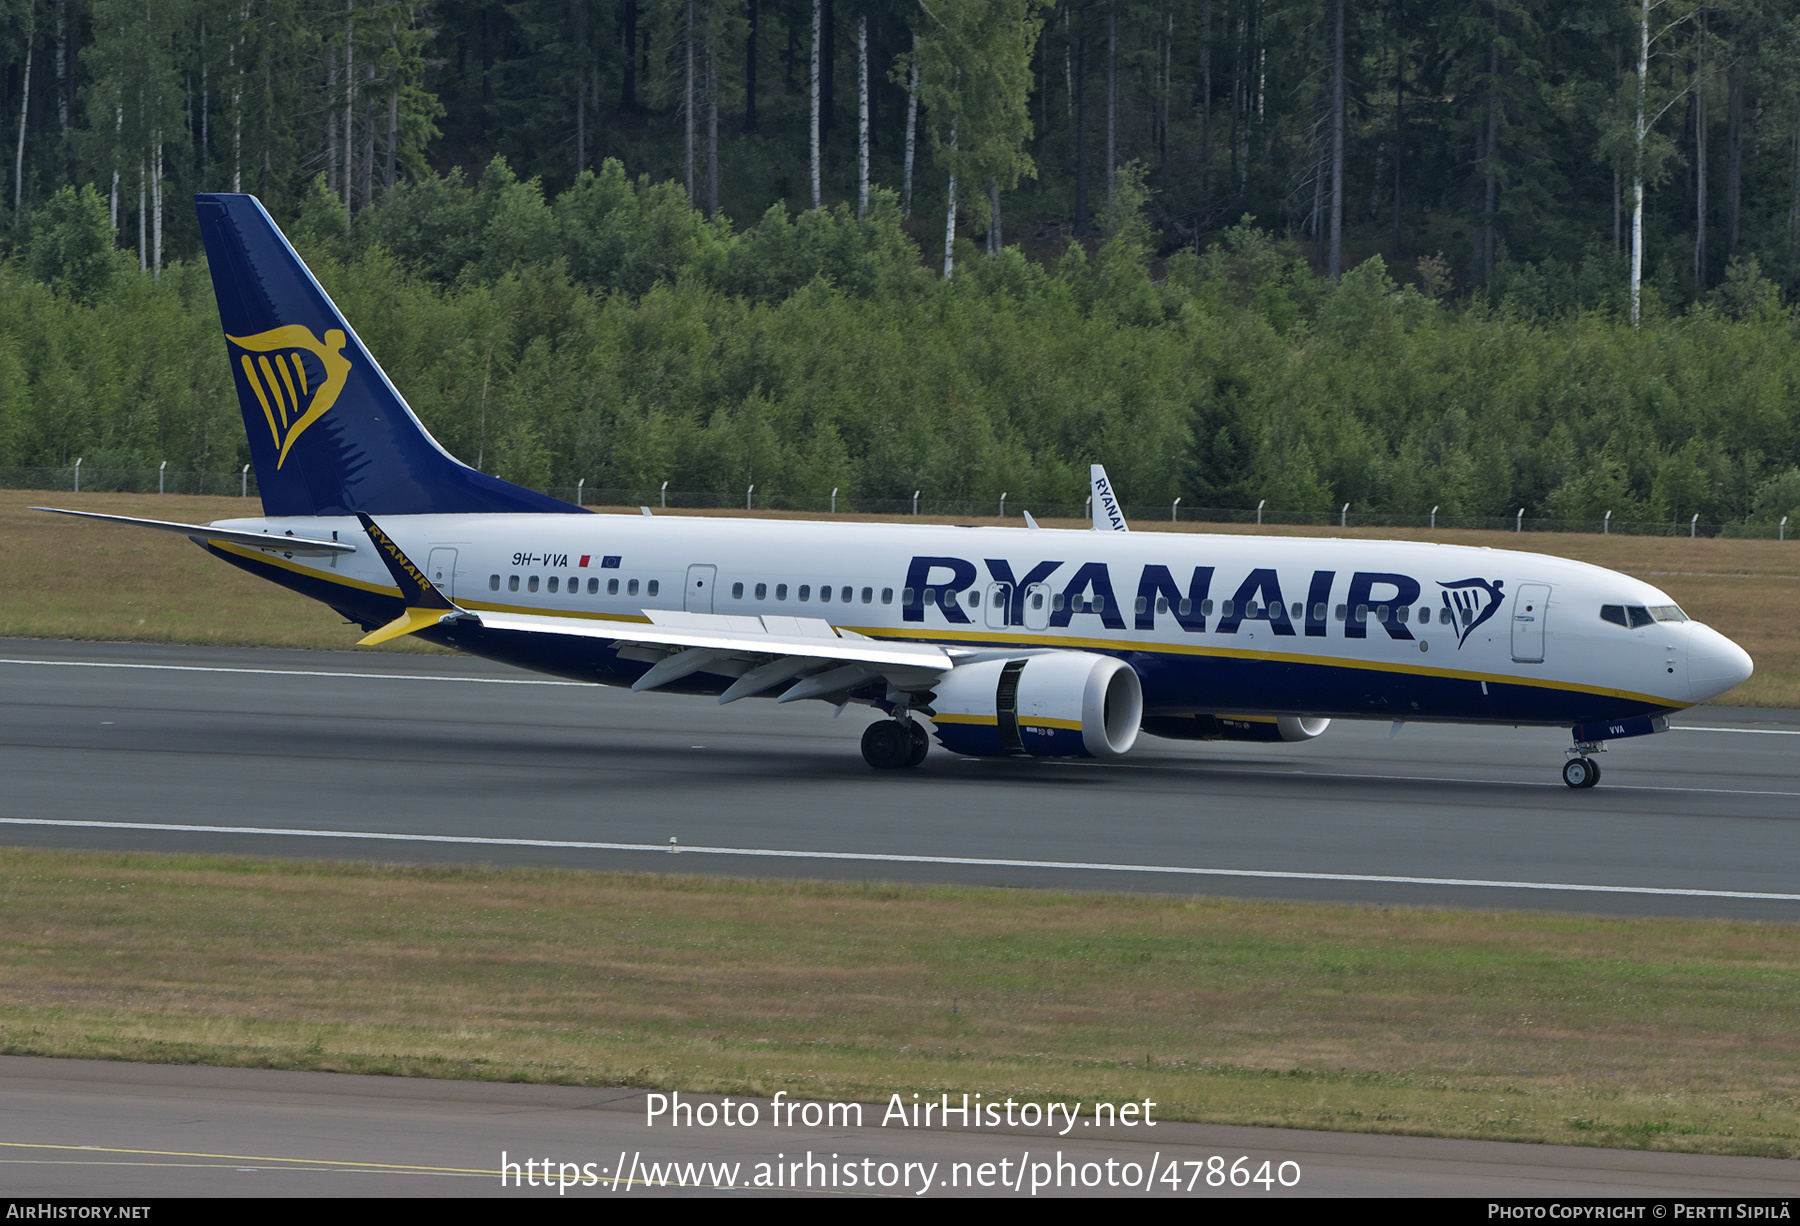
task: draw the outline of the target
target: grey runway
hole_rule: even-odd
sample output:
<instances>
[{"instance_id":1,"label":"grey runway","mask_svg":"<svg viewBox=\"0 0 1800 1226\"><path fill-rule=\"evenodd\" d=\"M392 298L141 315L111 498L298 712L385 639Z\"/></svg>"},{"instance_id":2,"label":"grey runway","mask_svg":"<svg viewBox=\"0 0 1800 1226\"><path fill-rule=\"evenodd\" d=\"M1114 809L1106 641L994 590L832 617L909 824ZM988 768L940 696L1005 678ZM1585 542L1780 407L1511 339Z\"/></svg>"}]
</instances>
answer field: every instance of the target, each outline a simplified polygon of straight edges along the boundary
<instances>
[{"instance_id":1,"label":"grey runway","mask_svg":"<svg viewBox=\"0 0 1800 1226\"><path fill-rule=\"evenodd\" d=\"M1409 904L1800 920L1800 714L1705 708L1679 715L1670 734L1614 744L1598 789L1572 793L1557 780L1566 731L1335 722L1323 739L1297 746L1191 745L1146 738L1123 763L966 760L936 749L919 772L872 773L856 749L867 711L753 701L722 708L710 700L572 685L461 657L0 640L0 842L32 846L214 852L412 862L443 861L762 875L958 882Z\"/></svg>"},{"instance_id":2,"label":"grey runway","mask_svg":"<svg viewBox=\"0 0 1800 1226\"><path fill-rule=\"evenodd\" d=\"M757 1163L784 1164L782 1195L895 1196L926 1194L1012 1196L1057 1195L1592 1197L1785 1197L1800 1189L1795 1163L1775 1160L1161 1122L1134 1126L975 1129L882 1127L883 1103L864 1106L862 1126L776 1127L766 1098L752 1127L647 1128L644 1091L428 1080L320 1073L0 1057L0 1183L8 1197L387 1196L444 1198L756 1194ZM501 1186L502 1155L536 1186ZM523 1162L550 1161L559 1185L547 1188ZM1247 1177L1269 1169L1265 1182L1232 1186L1230 1171L1241 1157ZM562 1188L564 1162L574 1165L578 1186ZM719 1096L693 1096L690 1103L720 1105ZM859 1186L847 1187L844 1172L853 1165Z\"/></svg>"}]
</instances>

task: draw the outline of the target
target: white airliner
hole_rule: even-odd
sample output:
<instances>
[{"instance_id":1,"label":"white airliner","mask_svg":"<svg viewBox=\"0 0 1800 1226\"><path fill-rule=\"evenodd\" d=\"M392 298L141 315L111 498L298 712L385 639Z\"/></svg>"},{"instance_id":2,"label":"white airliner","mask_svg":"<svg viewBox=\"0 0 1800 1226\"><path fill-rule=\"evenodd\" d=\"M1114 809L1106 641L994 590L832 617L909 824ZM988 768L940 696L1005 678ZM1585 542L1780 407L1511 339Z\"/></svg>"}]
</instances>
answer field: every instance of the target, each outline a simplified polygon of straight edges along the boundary
<instances>
[{"instance_id":1,"label":"white airliner","mask_svg":"<svg viewBox=\"0 0 1800 1226\"><path fill-rule=\"evenodd\" d=\"M197 525L97 516L185 534L223 560L325 603L366 628L365 645L407 634L533 670L598 683L739 699L860 704L881 712L861 740L866 761L883 770L920 764L930 743L921 716L946 748L961 755L1121 757L1145 734L1181 740L1306 741L1336 718L1571 727L1562 774L1569 787L1592 787L1600 773L1591 756L1611 740L1666 730L1668 713L1722 695L1752 675L1749 655L1648 583L1595 566L1531 553L1406 542L1129 532L1104 471L1093 468L1093 530L932 526L596 514L469 469L432 440L258 202L244 195L198 195L196 202L266 515Z\"/></svg>"}]
</instances>

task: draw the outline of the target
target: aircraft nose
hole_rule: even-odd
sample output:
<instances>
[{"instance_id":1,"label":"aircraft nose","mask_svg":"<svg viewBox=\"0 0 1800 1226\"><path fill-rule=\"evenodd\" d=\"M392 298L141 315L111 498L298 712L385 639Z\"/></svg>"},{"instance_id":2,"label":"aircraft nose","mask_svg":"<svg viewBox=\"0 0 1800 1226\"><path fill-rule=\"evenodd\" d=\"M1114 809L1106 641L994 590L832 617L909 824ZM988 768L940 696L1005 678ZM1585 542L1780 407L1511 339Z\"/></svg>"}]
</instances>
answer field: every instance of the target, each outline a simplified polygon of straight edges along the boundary
<instances>
[{"instance_id":1,"label":"aircraft nose","mask_svg":"<svg viewBox=\"0 0 1800 1226\"><path fill-rule=\"evenodd\" d=\"M1754 664L1749 654L1728 638L1707 626L1693 623L1688 644L1688 676L1693 702L1704 702L1723 694L1744 683L1753 674Z\"/></svg>"}]
</instances>

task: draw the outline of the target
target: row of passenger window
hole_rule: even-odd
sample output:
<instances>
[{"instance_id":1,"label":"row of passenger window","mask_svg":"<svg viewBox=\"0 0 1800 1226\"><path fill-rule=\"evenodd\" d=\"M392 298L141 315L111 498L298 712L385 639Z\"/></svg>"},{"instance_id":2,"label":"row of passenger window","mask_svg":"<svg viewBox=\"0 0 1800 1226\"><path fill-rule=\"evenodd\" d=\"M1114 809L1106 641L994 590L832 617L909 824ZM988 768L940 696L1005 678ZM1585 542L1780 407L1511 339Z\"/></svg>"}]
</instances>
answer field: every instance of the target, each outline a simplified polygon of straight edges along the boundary
<instances>
[{"instance_id":1,"label":"row of passenger window","mask_svg":"<svg viewBox=\"0 0 1800 1226\"><path fill-rule=\"evenodd\" d=\"M569 595L579 594L581 589L581 577L571 575L566 582L566 590ZM544 585L548 592L556 593L564 586L560 576L549 576ZM624 581L626 595L635 596L640 593L640 580L633 578ZM533 575L525 579L525 590L534 593L540 591L540 576ZM619 595L621 587L621 579L611 578L606 581L606 594ZM589 577L586 584L587 595L599 595L601 582L598 578ZM521 577L515 574L507 577L506 590L516 592L521 591ZM651 578L645 587L645 594L653 597L659 594L659 581ZM501 575L490 574L489 591L501 591Z\"/></svg>"},{"instance_id":2,"label":"row of passenger window","mask_svg":"<svg viewBox=\"0 0 1800 1226\"><path fill-rule=\"evenodd\" d=\"M817 599L824 604L834 600L833 592L837 591L836 600L840 603L849 604L855 602L857 595L855 587L846 585L838 588L828 584L817 587ZM809 602L813 597L812 585L803 584L794 589L794 597L801 602ZM752 597L759 601L768 599L769 587L768 583L755 583ZM774 584L774 600L788 601L790 591L789 584ZM861 604L872 604L875 599L875 588L865 586L860 589ZM746 584L738 582L732 585L732 598L744 599ZM879 601L884 605L893 603L893 588L882 588Z\"/></svg>"},{"instance_id":3,"label":"row of passenger window","mask_svg":"<svg viewBox=\"0 0 1800 1226\"><path fill-rule=\"evenodd\" d=\"M1305 616L1305 604L1294 601L1290 612L1280 604L1259 605L1254 601L1246 603L1240 617L1253 620L1299 621ZM1358 604L1353 615L1356 623L1365 623L1372 614L1380 624L1393 620L1405 625L1412 617L1412 607ZM964 600L970 609L982 606L984 592L971 588L964 597L955 589L927 588L921 593L925 606ZM836 602L854 604L859 593L853 586L822 584L817 587L817 599L822 603ZM565 585L559 576L549 576L543 586L550 594L565 589L570 596L581 593L581 577L569 576ZM1075 602L1073 612L1104 613L1108 604L1103 594ZM792 592L798 602L811 602L814 591L812 585L800 584ZM1686 620L1677 608L1656 609L1656 620ZM1217 613L1226 619L1235 616L1235 601L1228 599L1218 602ZM1192 600L1181 599L1172 606L1179 617L1192 615ZM1605 606L1602 617L1625 625L1619 606ZM1648 624L1651 615L1642 608L1633 608L1631 625ZM994 592L991 599L996 607L1008 604L1011 590L1002 588ZM860 589L860 602L866 606L875 602L875 588L866 585ZM1421 606L1416 614L1419 624L1431 624L1434 614L1430 606ZM752 596L759 601L768 600L770 584L755 583ZM774 584L774 600L782 602L789 600L789 584ZM640 595L639 579L623 580L625 596ZM644 585L643 594L653 598L659 594L660 582L653 578ZM1172 604L1166 596L1156 597L1156 613L1169 614ZM1216 603L1211 599L1200 602L1200 616L1213 617ZM606 580L606 595L620 595L621 578ZM1052 594L1051 607L1058 611L1068 607L1064 593ZM1340 603L1335 609L1335 619L1342 623L1350 618L1349 606ZM535 593L540 590L540 576L527 576L524 590ZM586 582L587 595L598 595L602 581L591 576ZM507 576L506 591L521 591L521 575ZM893 603L894 588L882 587L879 600L884 606ZM902 605L912 606L916 590L905 587L900 595ZM738 581L732 585L732 598L744 599L747 585ZM1313 605L1313 622L1325 621L1326 604ZM1446 608L1439 613L1438 620L1447 624L1455 620L1453 611ZM501 590L501 575L492 573L489 580L490 591ZM1135 613L1144 613L1148 606L1146 596L1135 600ZM1042 594L1033 593L1033 608L1041 608ZM1462 610L1465 624L1472 620L1473 610Z\"/></svg>"}]
</instances>

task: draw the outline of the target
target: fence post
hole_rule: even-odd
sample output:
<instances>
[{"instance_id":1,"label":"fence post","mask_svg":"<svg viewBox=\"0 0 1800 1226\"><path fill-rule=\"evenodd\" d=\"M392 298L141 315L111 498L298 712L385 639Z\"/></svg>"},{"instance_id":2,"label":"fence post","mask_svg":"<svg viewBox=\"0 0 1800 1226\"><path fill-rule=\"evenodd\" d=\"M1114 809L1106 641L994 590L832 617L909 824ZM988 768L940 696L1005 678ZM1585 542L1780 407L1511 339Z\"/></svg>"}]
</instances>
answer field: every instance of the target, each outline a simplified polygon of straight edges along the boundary
<instances>
[{"instance_id":1,"label":"fence post","mask_svg":"<svg viewBox=\"0 0 1800 1226\"><path fill-rule=\"evenodd\" d=\"M1778 526L1778 541L1784 541L1785 537L1785 526L1788 520L1789 516L1783 516Z\"/></svg>"},{"instance_id":2,"label":"fence post","mask_svg":"<svg viewBox=\"0 0 1800 1226\"><path fill-rule=\"evenodd\" d=\"M830 508L830 513L835 514L835 507L838 491L838 487L834 487L831 493Z\"/></svg>"},{"instance_id":3,"label":"fence post","mask_svg":"<svg viewBox=\"0 0 1800 1226\"><path fill-rule=\"evenodd\" d=\"M1005 502L1008 495L1006 491L1000 496L999 509L999 518L1005 519Z\"/></svg>"},{"instance_id":4,"label":"fence post","mask_svg":"<svg viewBox=\"0 0 1800 1226\"><path fill-rule=\"evenodd\" d=\"M1172 504L1171 517L1171 522L1176 522L1178 518L1178 511L1179 505L1182 500L1182 497L1177 497Z\"/></svg>"},{"instance_id":5,"label":"fence post","mask_svg":"<svg viewBox=\"0 0 1800 1226\"><path fill-rule=\"evenodd\" d=\"M583 490L585 478L578 479L577 490L577 503L578 507L583 505Z\"/></svg>"},{"instance_id":6,"label":"fence post","mask_svg":"<svg viewBox=\"0 0 1800 1226\"><path fill-rule=\"evenodd\" d=\"M247 475L250 465L245 464L241 472L241 491L240 496L247 498Z\"/></svg>"},{"instance_id":7,"label":"fence post","mask_svg":"<svg viewBox=\"0 0 1800 1226\"><path fill-rule=\"evenodd\" d=\"M666 494L667 486L669 482L666 480L661 483L660 495L661 505L662 509L666 509Z\"/></svg>"},{"instance_id":8,"label":"fence post","mask_svg":"<svg viewBox=\"0 0 1800 1226\"><path fill-rule=\"evenodd\" d=\"M1430 513L1430 526L1431 530L1435 530L1435 518L1439 508L1435 504Z\"/></svg>"},{"instance_id":9,"label":"fence post","mask_svg":"<svg viewBox=\"0 0 1800 1226\"><path fill-rule=\"evenodd\" d=\"M1347 510L1350 503L1346 502L1342 507L1340 513L1340 528L1347 527Z\"/></svg>"},{"instance_id":10,"label":"fence post","mask_svg":"<svg viewBox=\"0 0 1800 1226\"><path fill-rule=\"evenodd\" d=\"M165 459L159 466L159 495L164 494L164 470L166 470L167 462Z\"/></svg>"},{"instance_id":11,"label":"fence post","mask_svg":"<svg viewBox=\"0 0 1800 1226\"><path fill-rule=\"evenodd\" d=\"M746 497L746 510L750 512L753 508L753 492L755 487L754 482L748 486Z\"/></svg>"},{"instance_id":12,"label":"fence post","mask_svg":"<svg viewBox=\"0 0 1800 1226\"><path fill-rule=\"evenodd\" d=\"M1263 509L1266 503L1266 498L1260 501L1256 510L1256 522L1257 526L1262 526L1262 515Z\"/></svg>"},{"instance_id":13,"label":"fence post","mask_svg":"<svg viewBox=\"0 0 1800 1226\"><path fill-rule=\"evenodd\" d=\"M74 466L74 476L73 491L79 493L79 471L83 460L79 456Z\"/></svg>"},{"instance_id":14,"label":"fence post","mask_svg":"<svg viewBox=\"0 0 1800 1226\"><path fill-rule=\"evenodd\" d=\"M1603 535L1609 535L1610 525L1610 519L1612 512L1610 509L1605 512L1603 519Z\"/></svg>"},{"instance_id":15,"label":"fence post","mask_svg":"<svg viewBox=\"0 0 1800 1226\"><path fill-rule=\"evenodd\" d=\"M912 501L912 513L915 517L918 513L918 507L920 495L920 490L915 490Z\"/></svg>"},{"instance_id":16,"label":"fence post","mask_svg":"<svg viewBox=\"0 0 1800 1226\"><path fill-rule=\"evenodd\" d=\"M1515 533L1522 533L1522 521L1525 508L1520 508L1516 516Z\"/></svg>"},{"instance_id":17,"label":"fence post","mask_svg":"<svg viewBox=\"0 0 1800 1226\"><path fill-rule=\"evenodd\" d=\"M1697 537L1697 526L1698 512L1692 516L1690 523L1690 539Z\"/></svg>"}]
</instances>

